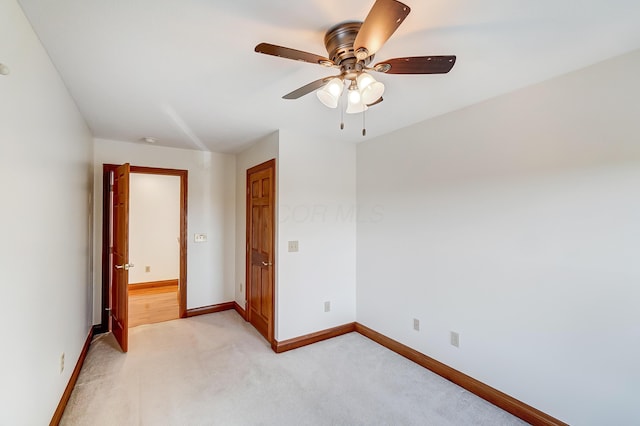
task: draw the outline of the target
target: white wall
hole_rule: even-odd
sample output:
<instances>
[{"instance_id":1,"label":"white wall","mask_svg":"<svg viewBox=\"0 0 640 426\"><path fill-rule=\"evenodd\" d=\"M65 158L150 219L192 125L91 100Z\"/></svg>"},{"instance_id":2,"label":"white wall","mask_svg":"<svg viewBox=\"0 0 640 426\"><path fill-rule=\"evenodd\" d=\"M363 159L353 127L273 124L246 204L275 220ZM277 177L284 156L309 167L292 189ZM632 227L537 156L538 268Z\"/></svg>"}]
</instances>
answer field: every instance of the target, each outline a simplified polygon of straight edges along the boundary
<instances>
[{"instance_id":1,"label":"white wall","mask_svg":"<svg viewBox=\"0 0 640 426\"><path fill-rule=\"evenodd\" d=\"M175 176L134 173L130 174L129 243L129 262L135 265L129 272L129 284L178 279L180 262L180 176Z\"/></svg>"},{"instance_id":2,"label":"white wall","mask_svg":"<svg viewBox=\"0 0 640 426\"><path fill-rule=\"evenodd\" d=\"M277 261L278 279L276 299L278 316L276 327L276 339L281 341L355 321L355 252L356 248L355 187L355 145L347 143L322 139L306 133L300 134L287 130L280 130L279 136L278 199L278 254ZM288 241L299 241L299 252L288 252ZM324 301L331 301L331 312L324 312Z\"/></svg>"},{"instance_id":3,"label":"white wall","mask_svg":"<svg viewBox=\"0 0 640 426\"><path fill-rule=\"evenodd\" d=\"M355 321L355 232L356 228L355 207L355 146L347 143L330 141L281 129L259 141L247 150L237 155L236 230L236 273L237 279L236 300L243 307L245 302L246 186L246 169L276 157L276 253L275 260L276 314L275 339L281 341ZM299 241L299 252L289 254L287 244L291 240ZM331 301L331 312L324 313L324 301Z\"/></svg>"},{"instance_id":4,"label":"white wall","mask_svg":"<svg viewBox=\"0 0 640 426\"><path fill-rule=\"evenodd\" d=\"M188 170L188 196L187 231L189 239L187 245L187 309L231 301L234 297L235 266L234 262L235 228L235 157L231 155L146 145L107 140L95 139L95 184L94 257L100 259L101 248L102 210L102 164L121 164L129 161L130 165ZM101 299L101 264L97 261L94 270L94 322L100 322ZM195 233L206 233L209 240L205 243L194 243Z\"/></svg>"},{"instance_id":5,"label":"white wall","mask_svg":"<svg viewBox=\"0 0 640 426\"><path fill-rule=\"evenodd\" d=\"M278 170L279 163L278 159L279 133L275 132L257 141L249 148L236 155L236 198L235 261L235 273L236 277L235 296L235 300L241 307L245 308L246 302L246 189L246 173L248 169L272 159L276 159L276 185L279 181ZM276 225L276 243L277 245L277 223ZM276 189L276 201L278 197L278 192ZM278 257L276 245L276 250L275 257ZM277 282L277 267L276 269L276 284ZM275 214L277 218L277 204Z\"/></svg>"},{"instance_id":6,"label":"white wall","mask_svg":"<svg viewBox=\"0 0 640 426\"><path fill-rule=\"evenodd\" d=\"M48 424L65 389L91 326L90 250L92 143L91 135L67 90L17 3L13 0L0 0L0 61L10 67L11 75L0 75L0 193L3 201L0 211L0 233L4 241L0 247L0 292L0 313L2 350L0 354L0 425L25 425ZM60 374L60 356L65 352L65 370Z\"/></svg>"},{"instance_id":7,"label":"white wall","mask_svg":"<svg viewBox=\"0 0 640 426\"><path fill-rule=\"evenodd\" d=\"M638 103L640 96L640 50L629 54L396 132L358 146L357 172L358 203L370 209L374 206L379 214L358 223L357 290L358 321L569 423L587 425L640 423L637 407L640 378L640 261L640 125ZM460 332L460 349L449 345L449 331ZM421 332L412 331L413 318L420 319Z\"/></svg>"}]
</instances>

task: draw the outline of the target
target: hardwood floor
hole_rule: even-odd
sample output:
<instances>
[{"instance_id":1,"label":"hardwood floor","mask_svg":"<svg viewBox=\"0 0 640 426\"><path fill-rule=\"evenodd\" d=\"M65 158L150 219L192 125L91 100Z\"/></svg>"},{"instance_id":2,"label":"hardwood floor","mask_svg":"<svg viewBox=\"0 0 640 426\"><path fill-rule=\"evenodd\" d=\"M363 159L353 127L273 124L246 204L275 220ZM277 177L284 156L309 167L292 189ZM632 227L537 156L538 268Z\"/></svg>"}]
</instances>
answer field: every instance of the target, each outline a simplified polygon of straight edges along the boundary
<instances>
[{"instance_id":1,"label":"hardwood floor","mask_svg":"<svg viewBox=\"0 0 640 426\"><path fill-rule=\"evenodd\" d=\"M179 318L178 296L177 286L170 285L170 286L136 289L130 287L128 300L129 304L129 319L128 317L129 328L140 325L161 322Z\"/></svg>"}]
</instances>

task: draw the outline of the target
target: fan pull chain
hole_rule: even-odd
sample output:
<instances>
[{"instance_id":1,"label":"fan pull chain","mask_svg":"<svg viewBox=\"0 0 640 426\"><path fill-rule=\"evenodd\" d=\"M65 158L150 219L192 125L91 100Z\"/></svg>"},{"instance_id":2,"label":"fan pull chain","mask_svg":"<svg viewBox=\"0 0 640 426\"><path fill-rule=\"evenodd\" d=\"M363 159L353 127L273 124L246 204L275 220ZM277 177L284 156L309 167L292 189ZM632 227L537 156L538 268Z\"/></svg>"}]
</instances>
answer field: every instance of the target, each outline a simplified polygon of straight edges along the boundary
<instances>
[{"instance_id":1,"label":"fan pull chain","mask_svg":"<svg viewBox=\"0 0 640 426\"><path fill-rule=\"evenodd\" d=\"M362 114L363 122L362 137L366 136L366 132L365 117L365 110L363 110Z\"/></svg>"},{"instance_id":2,"label":"fan pull chain","mask_svg":"<svg viewBox=\"0 0 640 426\"><path fill-rule=\"evenodd\" d=\"M344 110L342 107L342 97L340 97L339 103L340 101L339 108L341 112L341 116L340 129L343 130L344 128Z\"/></svg>"}]
</instances>

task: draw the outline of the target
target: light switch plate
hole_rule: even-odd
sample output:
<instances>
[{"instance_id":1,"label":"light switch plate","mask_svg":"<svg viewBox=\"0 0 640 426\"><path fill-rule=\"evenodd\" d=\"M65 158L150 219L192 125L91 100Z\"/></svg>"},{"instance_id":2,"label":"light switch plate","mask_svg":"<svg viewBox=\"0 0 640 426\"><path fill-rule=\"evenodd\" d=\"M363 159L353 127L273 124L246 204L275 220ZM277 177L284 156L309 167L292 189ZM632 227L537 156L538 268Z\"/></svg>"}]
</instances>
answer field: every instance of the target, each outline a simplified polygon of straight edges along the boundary
<instances>
[{"instance_id":1,"label":"light switch plate","mask_svg":"<svg viewBox=\"0 0 640 426\"><path fill-rule=\"evenodd\" d=\"M299 244L297 240L295 241L288 241L288 252L298 252L299 250Z\"/></svg>"},{"instance_id":2,"label":"light switch plate","mask_svg":"<svg viewBox=\"0 0 640 426\"><path fill-rule=\"evenodd\" d=\"M457 332L451 331L450 334L450 342L452 346L458 347L460 346L459 337L459 333Z\"/></svg>"}]
</instances>

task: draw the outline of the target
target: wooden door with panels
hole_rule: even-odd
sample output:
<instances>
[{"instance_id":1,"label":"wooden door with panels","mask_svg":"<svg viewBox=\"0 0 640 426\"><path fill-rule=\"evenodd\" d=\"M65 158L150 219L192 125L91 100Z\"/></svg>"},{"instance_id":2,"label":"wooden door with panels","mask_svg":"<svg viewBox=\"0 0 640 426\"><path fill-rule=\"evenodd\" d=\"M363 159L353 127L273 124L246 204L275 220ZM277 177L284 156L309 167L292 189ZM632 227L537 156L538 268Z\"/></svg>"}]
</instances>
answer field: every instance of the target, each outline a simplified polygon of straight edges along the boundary
<instances>
[{"instance_id":1,"label":"wooden door with panels","mask_svg":"<svg viewBox=\"0 0 640 426\"><path fill-rule=\"evenodd\" d=\"M113 187L113 223L112 276L110 312L111 316L111 329L123 352L128 352L128 269L134 265L129 264L128 236L129 230L129 200L130 166L128 163L115 168Z\"/></svg>"},{"instance_id":2,"label":"wooden door with panels","mask_svg":"<svg viewBox=\"0 0 640 426\"><path fill-rule=\"evenodd\" d=\"M272 345L274 342L274 271L275 185L275 158L247 170L247 228L246 261L247 319Z\"/></svg>"}]
</instances>

